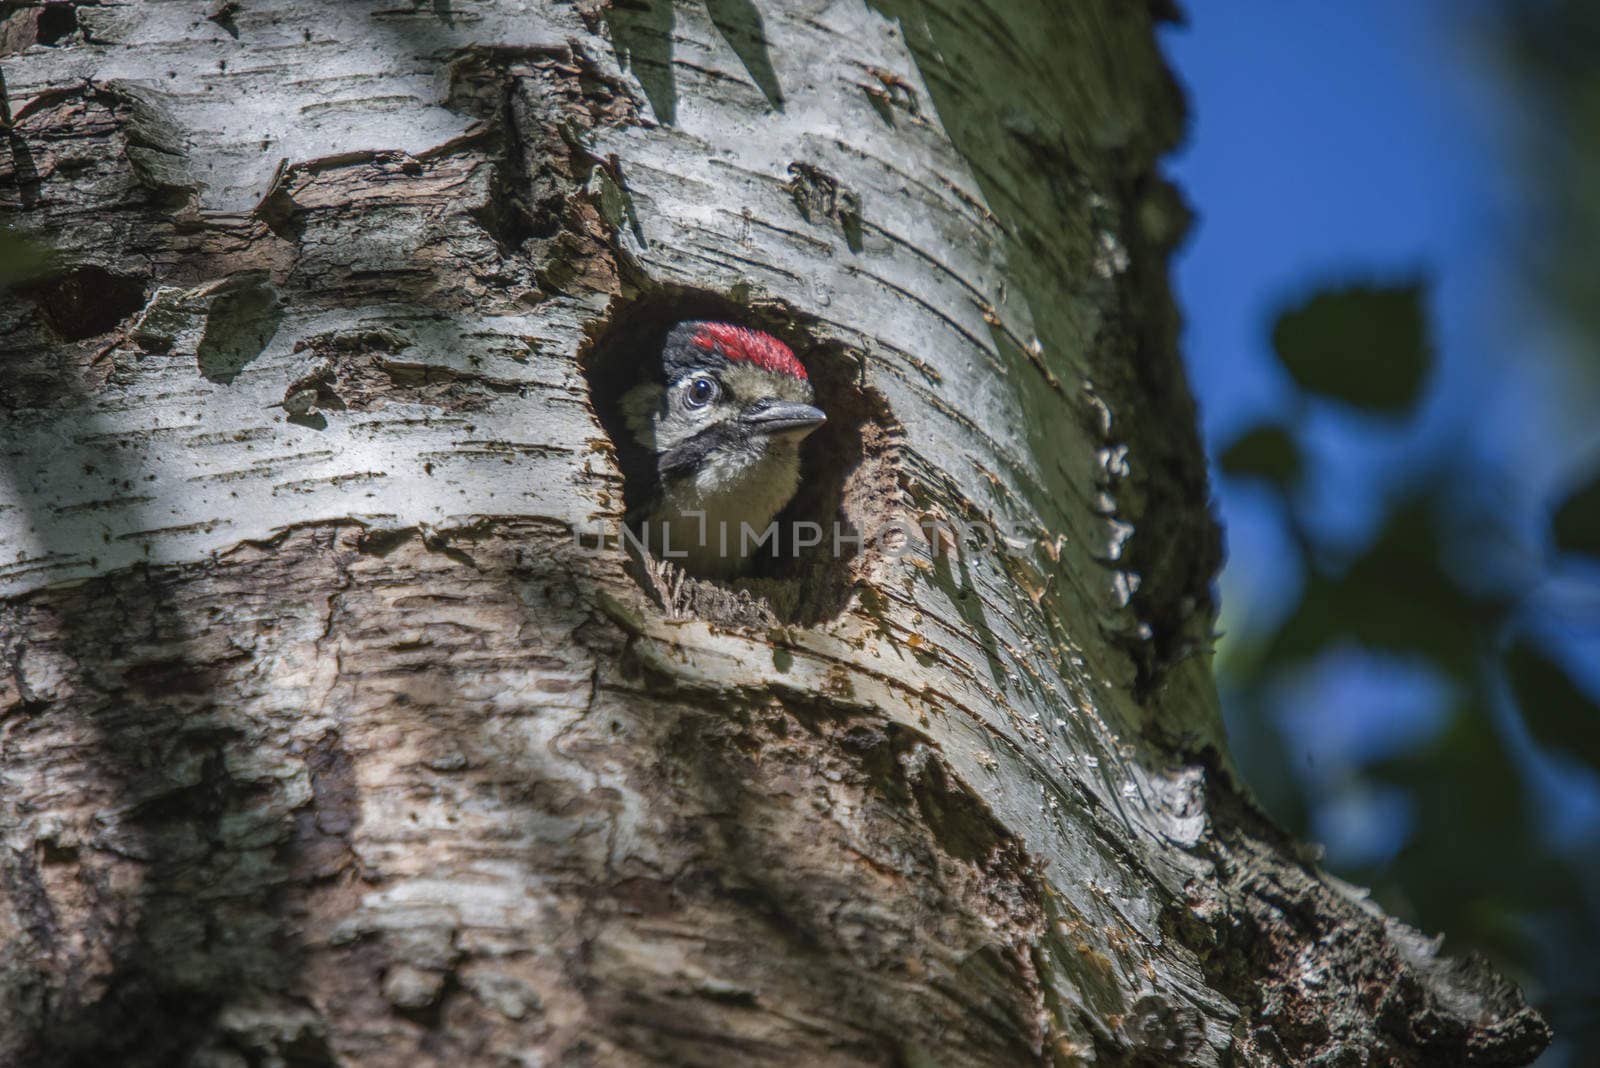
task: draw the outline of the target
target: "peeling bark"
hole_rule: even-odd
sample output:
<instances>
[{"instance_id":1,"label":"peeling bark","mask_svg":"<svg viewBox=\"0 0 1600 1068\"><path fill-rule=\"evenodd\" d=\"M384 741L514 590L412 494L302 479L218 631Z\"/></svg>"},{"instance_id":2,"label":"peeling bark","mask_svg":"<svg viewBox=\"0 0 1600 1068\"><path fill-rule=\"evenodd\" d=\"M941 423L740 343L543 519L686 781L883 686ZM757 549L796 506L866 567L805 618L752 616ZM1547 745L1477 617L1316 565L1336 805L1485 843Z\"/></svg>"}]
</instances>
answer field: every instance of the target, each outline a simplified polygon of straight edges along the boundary
<instances>
[{"instance_id":1,"label":"peeling bark","mask_svg":"<svg viewBox=\"0 0 1600 1068\"><path fill-rule=\"evenodd\" d=\"M1187 211L1156 169L1181 127L1181 103L1153 43L1161 6L1116 2L434 0L430 4L174 1L0 6L5 224L53 248L54 267L0 304L0 1064L401 1065L438 1064L1521 1064L1548 1039L1514 987L1402 927L1320 869L1255 810L1228 767L1209 670L1210 586L1219 552L1164 271ZM949 540L805 553L730 588L585 540L623 515L627 464L605 408L652 323L710 307L776 331L807 361L831 420L806 453L807 483L790 516L844 521L854 531L959 520L1026 532L1021 554Z\"/></svg>"}]
</instances>

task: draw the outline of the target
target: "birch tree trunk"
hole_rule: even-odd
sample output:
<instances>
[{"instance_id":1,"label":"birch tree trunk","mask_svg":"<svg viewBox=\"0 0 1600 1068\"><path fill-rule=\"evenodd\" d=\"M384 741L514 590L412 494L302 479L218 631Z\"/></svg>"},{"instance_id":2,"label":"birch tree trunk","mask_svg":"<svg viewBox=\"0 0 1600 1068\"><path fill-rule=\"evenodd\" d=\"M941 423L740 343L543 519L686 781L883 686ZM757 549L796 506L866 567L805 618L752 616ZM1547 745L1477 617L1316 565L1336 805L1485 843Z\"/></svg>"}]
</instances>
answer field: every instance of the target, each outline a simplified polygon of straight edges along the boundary
<instances>
[{"instance_id":1,"label":"birch tree trunk","mask_svg":"<svg viewBox=\"0 0 1600 1068\"><path fill-rule=\"evenodd\" d=\"M1517 991L1480 964L1454 961L1329 876L1258 813L1229 770L1209 671L1210 583L1220 557L1165 272L1187 212L1156 166L1180 135L1181 101L1154 45L1162 4L1115 0L219 0L6 2L1 33L6 225L55 250L52 270L5 297L0 323L0 1065L928 1065L1525 1064L1547 1037ZM605 409L651 327L711 311L773 330L806 358L831 422L806 455L807 485L794 513L860 532L954 520L1023 532L1025 545L981 546L944 535L819 548L738 589L685 580L590 536L620 519L626 495Z\"/></svg>"}]
</instances>

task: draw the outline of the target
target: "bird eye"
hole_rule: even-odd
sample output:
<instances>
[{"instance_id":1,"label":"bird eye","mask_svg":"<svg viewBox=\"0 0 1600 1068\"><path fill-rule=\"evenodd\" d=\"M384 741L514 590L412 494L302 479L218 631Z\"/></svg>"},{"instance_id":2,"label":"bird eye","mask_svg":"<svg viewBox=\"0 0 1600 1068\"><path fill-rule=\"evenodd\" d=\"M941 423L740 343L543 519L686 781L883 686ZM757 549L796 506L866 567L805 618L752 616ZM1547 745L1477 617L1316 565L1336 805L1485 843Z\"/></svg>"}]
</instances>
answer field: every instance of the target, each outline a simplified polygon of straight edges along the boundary
<instances>
[{"instance_id":1,"label":"bird eye","mask_svg":"<svg viewBox=\"0 0 1600 1068\"><path fill-rule=\"evenodd\" d=\"M692 408L701 408L710 403L718 395L718 387L715 381L708 377L701 376L692 380L688 386L685 394L686 404Z\"/></svg>"}]
</instances>

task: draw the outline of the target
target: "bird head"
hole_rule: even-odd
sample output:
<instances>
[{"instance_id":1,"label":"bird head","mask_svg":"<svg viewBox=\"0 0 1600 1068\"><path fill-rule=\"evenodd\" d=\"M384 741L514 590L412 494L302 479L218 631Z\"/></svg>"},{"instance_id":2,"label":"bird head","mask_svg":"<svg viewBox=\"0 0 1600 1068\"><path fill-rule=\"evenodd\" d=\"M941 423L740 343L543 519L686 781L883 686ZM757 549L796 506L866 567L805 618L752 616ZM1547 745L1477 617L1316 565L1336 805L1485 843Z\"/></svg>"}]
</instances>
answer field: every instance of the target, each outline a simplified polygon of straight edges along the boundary
<instances>
[{"instance_id":1,"label":"bird head","mask_svg":"<svg viewBox=\"0 0 1600 1068\"><path fill-rule=\"evenodd\" d=\"M803 439L826 421L824 413L813 405L813 392L805 369L787 345L766 333L722 322L694 321L678 323L667 334L658 360L622 399L622 413L637 444L653 457L657 484L642 518L669 520L687 511L704 512L712 522L733 523L735 536L742 521L763 528L793 496L799 483L799 446Z\"/></svg>"}]
</instances>

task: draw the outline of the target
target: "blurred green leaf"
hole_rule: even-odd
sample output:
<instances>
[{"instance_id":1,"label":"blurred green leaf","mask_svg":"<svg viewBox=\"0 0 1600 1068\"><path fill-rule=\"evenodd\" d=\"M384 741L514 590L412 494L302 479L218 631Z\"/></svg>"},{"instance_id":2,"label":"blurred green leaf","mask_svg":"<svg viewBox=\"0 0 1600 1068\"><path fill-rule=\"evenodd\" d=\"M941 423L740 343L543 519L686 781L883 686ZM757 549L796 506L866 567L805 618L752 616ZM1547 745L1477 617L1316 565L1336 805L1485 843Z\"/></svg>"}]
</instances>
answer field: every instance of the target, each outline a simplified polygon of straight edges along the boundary
<instances>
[{"instance_id":1,"label":"blurred green leaf","mask_svg":"<svg viewBox=\"0 0 1600 1068\"><path fill-rule=\"evenodd\" d=\"M1600 557L1600 471L1591 481L1568 496L1555 512L1552 523L1556 545L1562 551Z\"/></svg>"},{"instance_id":2,"label":"blurred green leaf","mask_svg":"<svg viewBox=\"0 0 1600 1068\"><path fill-rule=\"evenodd\" d=\"M0 290L45 274L49 267L49 249L6 228L0 226Z\"/></svg>"},{"instance_id":3,"label":"blurred green leaf","mask_svg":"<svg viewBox=\"0 0 1600 1068\"><path fill-rule=\"evenodd\" d=\"M1526 641L1519 640L1507 652L1504 659L1505 668L1525 722L1536 739L1545 747L1562 750L1600 770L1600 709L1560 666Z\"/></svg>"},{"instance_id":4,"label":"blurred green leaf","mask_svg":"<svg viewBox=\"0 0 1600 1068\"><path fill-rule=\"evenodd\" d=\"M1281 486L1290 484L1298 479L1303 467L1301 452L1293 436L1285 428L1263 423L1251 429L1235 439L1223 452L1219 461L1222 470L1229 475L1262 479Z\"/></svg>"},{"instance_id":5,"label":"blurred green leaf","mask_svg":"<svg viewBox=\"0 0 1600 1068\"><path fill-rule=\"evenodd\" d=\"M1342 575L1313 574L1296 609L1269 644L1262 669L1268 670L1317 655L1337 640L1350 639L1378 649L1422 654L1452 679L1471 679L1478 660L1480 625L1497 611L1497 606L1472 597L1445 568L1430 500L1423 498L1400 502L1373 543Z\"/></svg>"},{"instance_id":6,"label":"blurred green leaf","mask_svg":"<svg viewBox=\"0 0 1600 1068\"><path fill-rule=\"evenodd\" d=\"M1301 388L1365 408L1401 413L1416 403L1432 364L1433 352L1423 300L1426 288L1420 280L1392 286L1356 286L1319 292L1302 305L1280 314L1271 336L1279 360Z\"/></svg>"}]
</instances>

